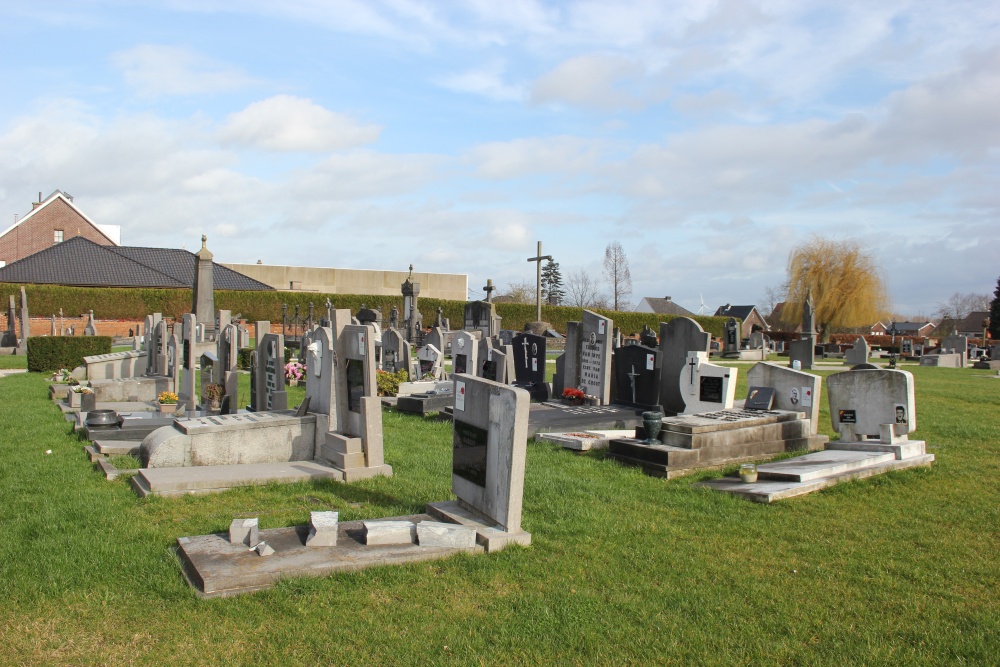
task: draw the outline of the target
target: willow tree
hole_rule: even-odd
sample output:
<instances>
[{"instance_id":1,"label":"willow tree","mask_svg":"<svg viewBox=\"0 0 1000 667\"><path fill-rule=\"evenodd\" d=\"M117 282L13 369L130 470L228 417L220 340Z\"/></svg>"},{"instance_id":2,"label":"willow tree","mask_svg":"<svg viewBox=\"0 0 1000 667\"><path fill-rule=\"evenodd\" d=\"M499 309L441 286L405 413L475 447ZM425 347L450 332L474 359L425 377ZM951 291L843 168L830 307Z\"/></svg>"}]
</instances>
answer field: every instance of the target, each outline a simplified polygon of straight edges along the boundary
<instances>
[{"instance_id":1,"label":"willow tree","mask_svg":"<svg viewBox=\"0 0 1000 667\"><path fill-rule=\"evenodd\" d=\"M873 325L889 312L885 283L874 257L863 251L859 243L853 240L838 241L815 236L809 241L793 249L788 262L788 297L781 318L788 323L800 323L807 293L811 290L816 328L822 342L827 342L834 328L847 328Z\"/></svg>"}]
</instances>

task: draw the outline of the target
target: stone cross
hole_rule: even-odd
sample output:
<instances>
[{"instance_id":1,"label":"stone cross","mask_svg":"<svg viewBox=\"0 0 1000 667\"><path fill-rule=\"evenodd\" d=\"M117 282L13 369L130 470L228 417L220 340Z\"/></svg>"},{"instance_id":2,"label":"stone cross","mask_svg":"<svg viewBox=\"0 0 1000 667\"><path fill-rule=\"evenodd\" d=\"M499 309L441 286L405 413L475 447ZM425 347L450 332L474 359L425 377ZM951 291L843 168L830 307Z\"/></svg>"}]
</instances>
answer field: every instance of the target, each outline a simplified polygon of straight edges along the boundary
<instances>
[{"instance_id":1,"label":"stone cross","mask_svg":"<svg viewBox=\"0 0 1000 667\"><path fill-rule=\"evenodd\" d=\"M532 262L536 262L536 321L541 321L541 260L553 260L551 255L542 256L542 241L537 241L537 256L532 258L528 258L527 261Z\"/></svg>"},{"instance_id":2,"label":"stone cross","mask_svg":"<svg viewBox=\"0 0 1000 667\"><path fill-rule=\"evenodd\" d=\"M492 293L496 288L494 287L492 279L488 279L486 285L482 288L486 293L486 303L492 303Z\"/></svg>"}]
</instances>

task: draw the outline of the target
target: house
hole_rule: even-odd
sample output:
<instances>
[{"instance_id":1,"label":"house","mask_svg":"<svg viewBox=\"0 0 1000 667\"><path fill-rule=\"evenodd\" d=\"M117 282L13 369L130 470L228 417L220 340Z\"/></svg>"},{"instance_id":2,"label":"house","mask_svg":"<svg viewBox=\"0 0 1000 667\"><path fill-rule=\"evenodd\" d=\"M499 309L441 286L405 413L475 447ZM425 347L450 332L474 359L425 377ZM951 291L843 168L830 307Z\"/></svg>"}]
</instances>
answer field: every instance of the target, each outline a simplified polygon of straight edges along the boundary
<instances>
[{"instance_id":1,"label":"house","mask_svg":"<svg viewBox=\"0 0 1000 667\"><path fill-rule=\"evenodd\" d=\"M81 237L101 246L120 246L120 226L96 224L74 205L72 196L57 189L44 200L39 192L39 201L34 203L31 211L0 234L0 267L4 266L75 237Z\"/></svg>"},{"instance_id":2,"label":"house","mask_svg":"<svg viewBox=\"0 0 1000 667\"><path fill-rule=\"evenodd\" d=\"M985 327L983 322L990 317L990 311L972 311L963 319L956 321L955 326L955 331L960 335L977 338L982 338Z\"/></svg>"},{"instance_id":3,"label":"house","mask_svg":"<svg viewBox=\"0 0 1000 667\"><path fill-rule=\"evenodd\" d=\"M924 337L928 336L935 331L935 326L933 322L890 322L886 324L879 322L882 326L881 331L877 330L875 326L872 327L872 333L880 333L884 335L892 335L893 331L897 335L916 337Z\"/></svg>"},{"instance_id":4,"label":"house","mask_svg":"<svg viewBox=\"0 0 1000 667\"><path fill-rule=\"evenodd\" d=\"M83 287L193 288L196 262L195 254L183 249L149 248L99 244L81 235L63 241L0 268L0 283L49 284ZM213 267L213 282L215 290L273 290L270 286L214 262Z\"/></svg>"},{"instance_id":5,"label":"house","mask_svg":"<svg viewBox=\"0 0 1000 667\"><path fill-rule=\"evenodd\" d=\"M665 315L690 316L695 314L674 302L669 295L662 298L644 297L635 308L634 312L653 313Z\"/></svg>"},{"instance_id":6,"label":"house","mask_svg":"<svg viewBox=\"0 0 1000 667\"><path fill-rule=\"evenodd\" d=\"M714 315L718 316L735 318L741 321L741 331L744 336L748 336L755 331L770 331L770 326L754 305L739 305L735 306L728 304L718 308Z\"/></svg>"},{"instance_id":7,"label":"house","mask_svg":"<svg viewBox=\"0 0 1000 667\"><path fill-rule=\"evenodd\" d=\"M889 330L890 324L879 321L870 327L870 334L877 335L883 335Z\"/></svg>"}]
</instances>

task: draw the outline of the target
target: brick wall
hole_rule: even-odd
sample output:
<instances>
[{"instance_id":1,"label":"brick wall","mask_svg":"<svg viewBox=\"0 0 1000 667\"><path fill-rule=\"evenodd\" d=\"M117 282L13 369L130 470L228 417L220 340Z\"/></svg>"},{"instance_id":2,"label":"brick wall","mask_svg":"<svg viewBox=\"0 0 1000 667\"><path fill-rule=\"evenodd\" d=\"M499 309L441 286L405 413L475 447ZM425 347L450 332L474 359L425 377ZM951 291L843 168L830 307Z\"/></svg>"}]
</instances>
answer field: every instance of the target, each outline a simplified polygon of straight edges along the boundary
<instances>
[{"instance_id":1,"label":"brick wall","mask_svg":"<svg viewBox=\"0 0 1000 667\"><path fill-rule=\"evenodd\" d=\"M98 244L108 246L113 245L108 239L64 200L58 197L34 211L33 215L0 238L0 259L8 264L54 245L55 230L62 230L64 241L79 235Z\"/></svg>"}]
</instances>

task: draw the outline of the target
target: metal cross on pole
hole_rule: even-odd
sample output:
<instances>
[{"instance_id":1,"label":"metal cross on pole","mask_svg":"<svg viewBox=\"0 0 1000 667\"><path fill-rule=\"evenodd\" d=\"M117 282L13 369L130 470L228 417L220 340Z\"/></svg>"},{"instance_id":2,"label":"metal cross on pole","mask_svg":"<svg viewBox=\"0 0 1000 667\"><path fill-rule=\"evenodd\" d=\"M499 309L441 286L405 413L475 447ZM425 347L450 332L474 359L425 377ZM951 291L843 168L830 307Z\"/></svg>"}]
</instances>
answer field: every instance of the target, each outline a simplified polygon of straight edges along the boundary
<instances>
[{"instance_id":1,"label":"metal cross on pole","mask_svg":"<svg viewBox=\"0 0 1000 667\"><path fill-rule=\"evenodd\" d=\"M541 260L553 260L552 256L542 256L542 241L537 242L537 256L533 258L528 258L527 261L536 263L536 321L541 321Z\"/></svg>"}]
</instances>

